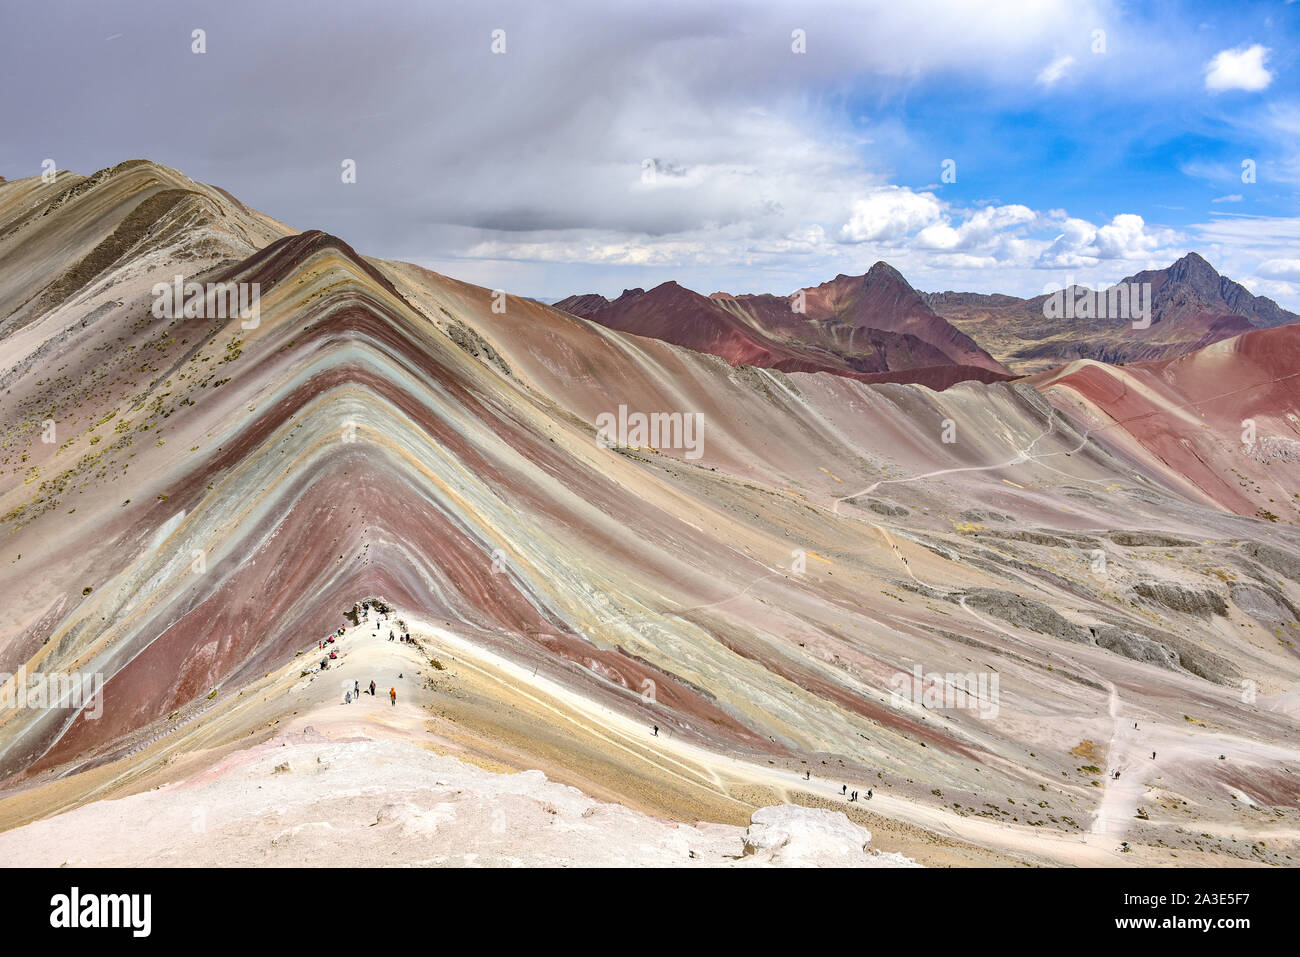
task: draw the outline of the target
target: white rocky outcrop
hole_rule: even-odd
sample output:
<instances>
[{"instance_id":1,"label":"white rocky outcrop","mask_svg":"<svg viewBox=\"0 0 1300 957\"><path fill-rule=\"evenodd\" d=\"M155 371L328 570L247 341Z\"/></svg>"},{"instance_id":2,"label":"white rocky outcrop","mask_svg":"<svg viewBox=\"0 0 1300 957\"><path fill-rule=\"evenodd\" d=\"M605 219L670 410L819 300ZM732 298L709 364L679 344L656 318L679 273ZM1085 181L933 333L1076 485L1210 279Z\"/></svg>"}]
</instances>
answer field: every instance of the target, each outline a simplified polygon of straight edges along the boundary
<instances>
[{"instance_id":1,"label":"white rocky outcrop","mask_svg":"<svg viewBox=\"0 0 1300 957\"><path fill-rule=\"evenodd\" d=\"M766 863L783 866L917 866L902 855L869 851L871 832L852 822L843 812L788 804L760 808L751 817L751 823L743 837L745 855Z\"/></svg>"}]
</instances>

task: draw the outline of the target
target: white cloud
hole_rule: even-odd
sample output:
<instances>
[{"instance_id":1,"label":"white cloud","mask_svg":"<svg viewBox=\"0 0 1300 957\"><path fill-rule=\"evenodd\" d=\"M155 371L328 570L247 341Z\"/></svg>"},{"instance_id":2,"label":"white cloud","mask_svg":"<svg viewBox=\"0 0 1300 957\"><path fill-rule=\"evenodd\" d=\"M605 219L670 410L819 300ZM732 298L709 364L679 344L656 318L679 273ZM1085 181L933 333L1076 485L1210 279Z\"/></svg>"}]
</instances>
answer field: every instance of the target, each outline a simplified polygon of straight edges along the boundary
<instances>
[{"instance_id":1,"label":"white cloud","mask_svg":"<svg viewBox=\"0 0 1300 957\"><path fill-rule=\"evenodd\" d=\"M1205 67L1205 83L1207 91L1216 94L1231 90L1259 91L1268 87L1273 79L1265 64L1271 51L1262 45L1255 44L1248 47L1241 47L1220 51Z\"/></svg>"},{"instance_id":2,"label":"white cloud","mask_svg":"<svg viewBox=\"0 0 1300 957\"><path fill-rule=\"evenodd\" d=\"M1032 295L1041 291L1043 270L1068 269L1072 279L1099 286L1112 283L1139 270L1167 265L1189 248L1171 245L1182 238L1171 230L1151 226L1136 214L1121 214L1100 226L1057 210L1042 212L1017 204L960 208L930 193L892 185L873 188L821 223L791 220L782 231L765 231L745 220L681 230L667 236L631 235L619 230L583 231L551 230L487 237L467 250L468 257L496 262L557 263L605 269L625 285L648 285L671 277L689 286L696 275L711 288L727 288L733 292L769 292L813 283L840 272L858 275L878 259L888 260L920 288L971 288ZM811 217L825 210L804 210Z\"/></svg>"},{"instance_id":3,"label":"white cloud","mask_svg":"<svg viewBox=\"0 0 1300 957\"><path fill-rule=\"evenodd\" d=\"M943 204L931 193L916 193L903 187L887 186L876 190L852 203L849 220L841 229L841 238L846 242L885 241L896 241L937 223L941 217Z\"/></svg>"},{"instance_id":4,"label":"white cloud","mask_svg":"<svg viewBox=\"0 0 1300 957\"><path fill-rule=\"evenodd\" d=\"M1076 61L1072 55L1062 55L1055 59L1038 74L1037 80L1039 84L1050 88L1065 76L1069 68Z\"/></svg>"},{"instance_id":5,"label":"white cloud","mask_svg":"<svg viewBox=\"0 0 1300 957\"><path fill-rule=\"evenodd\" d=\"M1006 238L1002 232L1018 226L1031 224L1039 219L1038 214L1023 205L1014 204L1003 206L989 206L978 209L955 227L948 220L926 227L917 236L917 245L923 248L954 251L959 250L986 249L1000 245Z\"/></svg>"},{"instance_id":6,"label":"white cloud","mask_svg":"<svg viewBox=\"0 0 1300 957\"><path fill-rule=\"evenodd\" d=\"M1113 218L1112 223L1097 229L1096 244L1101 259L1132 259L1151 252L1160 244L1160 237L1148 231L1142 217L1135 214L1119 214Z\"/></svg>"},{"instance_id":7,"label":"white cloud","mask_svg":"<svg viewBox=\"0 0 1300 957\"><path fill-rule=\"evenodd\" d=\"M1101 289L1143 269L1164 267L1192 249L1204 255L1221 273L1293 310L1300 310L1300 261L1293 258L1300 245L1300 218L1225 215L1175 231L1148 223L1138 216L1124 213L1099 226L1060 210L1037 211L1014 205L963 210L939 199L937 219L921 229L887 240L844 242L835 223L843 223L844 211L828 220L832 228L801 225L778 235L758 235L749 223L739 222L666 236L630 235L620 230L584 231L582 236L562 230L485 237L465 248L468 259L429 261L431 268L492 287L492 275L505 275L515 283L501 288L535 290L554 275L556 263L571 271L561 291L600 291L614 296L624 287L650 286L671 278L699 291L762 292L787 291L841 273L857 276L879 258L892 263L917 289L993 292L1030 296L1073 282ZM914 200L895 197L897 208L908 208ZM1044 270L1056 270L1050 282L1044 282ZM916 209L929 207L923 196Z\"/></svg>"},{"instance_id":8,"label":"white cloud","mask_svg":"<svg viewBox=\"0 0 1300 957\"><path fill-rule=\"evenodd\" d=\"M1212 203L1237 203L1243 201L1243 196L1240 194L1231 194L1223 196L1217 197L1211 200Z\"/></svg>"},{"instance_id":9,"label":"white cloud","mask_svg":"<svg viewBox=\"0 0 1300 957\"><path fill-rule=\"evenodd\" d=\"M1148 258L1160 248L1174 241L1176 234L1166 229L1150 229L1141 216L1134 214L1120 214L1115 216L1109 224L1099 227L1080 219L1068 218L1061 225L1061 231L1040 257L1040 264L1046 267L1061 268L1074 268L1096 265L1103 260L1140 261Z\"/></svg>"},{"instance_id":10,"label":"white cloud","mask_svg":"<svg viewBox=\"0 0 1300 957\"><path fill-rule=\"evenodd\" d=\"M1294 311L1296 301L1300 292L1300 283L1296 283L1252 277L1243 277L1238 281L1254 295L1268 297L1279 303L1284 308L1288 308Z\"/></svg>"},{"instance_id":11,"label":"white cloud","mask_svg":"<svg viewBox=\"0 0 1300 957\"><path fill-rule=\"evenodd\" d=\"M1270 259L1260 264L1257 270L1258 275L1272 279L1279 279L1300 281L1300 259Z\"/></svg>"}]
</instances>

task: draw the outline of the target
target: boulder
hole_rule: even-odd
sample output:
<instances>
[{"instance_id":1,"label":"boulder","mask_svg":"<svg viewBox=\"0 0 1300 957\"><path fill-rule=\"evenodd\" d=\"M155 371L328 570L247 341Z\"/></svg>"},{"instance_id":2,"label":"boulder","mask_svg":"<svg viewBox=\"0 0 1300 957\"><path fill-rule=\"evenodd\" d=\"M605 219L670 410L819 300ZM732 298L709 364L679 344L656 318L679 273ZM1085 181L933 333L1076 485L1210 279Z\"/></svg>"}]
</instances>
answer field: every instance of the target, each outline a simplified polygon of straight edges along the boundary
<instances>
[{"instance_id":1,"label":"boulder","mask_svg":"<svg viewBox=\"0 0 1300 957\"><path fill-rule=\"evenodd\" d=\"M743 837L744 855L763 855L775 864L857 864L872 839L868 830L850 821L843 812L785 804L761 808L753 813L750 824Z\"/></svg>"}]
</instances>

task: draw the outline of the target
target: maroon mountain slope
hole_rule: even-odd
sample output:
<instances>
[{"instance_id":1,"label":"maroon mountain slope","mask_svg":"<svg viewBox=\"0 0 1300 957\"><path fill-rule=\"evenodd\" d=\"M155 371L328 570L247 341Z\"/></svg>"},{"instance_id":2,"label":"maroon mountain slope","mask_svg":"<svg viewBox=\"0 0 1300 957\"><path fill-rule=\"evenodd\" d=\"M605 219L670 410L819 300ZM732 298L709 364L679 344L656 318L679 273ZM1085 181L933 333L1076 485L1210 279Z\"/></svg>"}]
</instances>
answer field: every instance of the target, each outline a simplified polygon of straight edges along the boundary
<instances>
[{"instance_id":1,"label":"maroon mountain slope","mask_svg":"<svg viewBox=\"0 0 1300 957\"><path fill-rule=\"evenodd\" d=\"M880 263L866 277L845 277L803 292L804 312L793 309L794 297L716 293L708 298L669 281L651 290L631 289L611 301L594 294L571 296L554 304L558 308L618 331L652 338L719 356L732 365L750 365L790 372L826 372L871 381L916 382L938 389L969 378L989 382L1009 378L1007 371L972 341L932 312L894 269Z\"/></svg>"},{"instance_id":2,"label":"maroon mountain slope","mask_svg":"<svg viewBox=\"0 0 1300 957\"><path fill-rule=\"evenodd\" d=\"M569 296L554 303L554 307L568 313L583 318L587 318L599 309L609 304L609 300L598 294L593 293Z\"/></svg>"},{"instance_id":3,"label":"maroon mountain slope","mask_svg":"<svg viewBox=\"0 0 1300 957\"><path fill-rule=\"evenodd\" d=\"M828 325L834 322L855 330L869 328L912 335L938 349L953 363L985 368L998 373L1005 373L1006 369L971 338L938 315L896 269L884 262L877 262L866 275L855 277L841 275L830 281L804 291L808 318Z\"/></svg>"}]
</instances>

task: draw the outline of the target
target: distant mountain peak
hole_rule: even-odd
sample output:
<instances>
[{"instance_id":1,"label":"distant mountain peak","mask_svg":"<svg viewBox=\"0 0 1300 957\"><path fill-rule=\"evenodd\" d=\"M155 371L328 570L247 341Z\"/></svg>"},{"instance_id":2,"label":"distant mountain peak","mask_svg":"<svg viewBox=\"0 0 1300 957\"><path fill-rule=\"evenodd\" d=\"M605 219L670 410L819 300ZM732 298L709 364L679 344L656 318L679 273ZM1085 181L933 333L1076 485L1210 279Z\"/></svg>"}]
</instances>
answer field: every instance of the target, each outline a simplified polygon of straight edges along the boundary
<instances>
[{"instance_id":1,"label":"distant mountain peak","mask_svg":"<svg viewBox=\"0 0 1300 957\"><path fill-rule=\"evenodd\" d=\"M1172 264L1171 268L1182 263L1188 263L1199 264L1209 268L1213 271L1217 272L1214 268L1202 255L1195 251L1190 251Z\"/></svg>"},{"instance_id":2,"label":"distant mountain peak","mask_svg":"<svg viewBox=\"0 0 1300 957\"><path fill-rule=\"evenodd\" d=\"M1155 291L1157 321L1163 321L1162 314L1173 305L1184 306L1189 292L1209 310L1244 317L1256 328L1268 328L1295 322L1298 317L1282 308L1274 301L1266 297L1254 295L1239 283L1220 273L1200 254L1190 251L1164 269L1146 270L1128 278L1125 282L1151 282Z\"/></svg>"},{"instance_id":3,"label":"distant mountain peak","mask_svg":"<svg viewBox=\"0 0 1300 957\"><path fill-rule=\"evenodd\" d=\"M1256 328L1270 328L1297 322L1300 317L1285 310L1268 298L1251 294L1249 290L1221 273L1201 254L1191 250L1165 267L1141 271L1120 281L1120 285L1150 284L1151 321L1146 328L1134 328L1122 317L1063 324L1046 316L1044 309L1045 295L1027 299L992 294L954 293L920 294L923 301L955 326L970 335L1011 368L1025 372L1035 372L1079 358L1116 363L1170 359ZM1088 288L1077 285L1066 293L1077 295Z\"/></svg>"},{"instance_id":4,"label":"distant mountain peak","mask_svg":"<svg viewBox=\"0 0 1300 957\"><path fill-rule=\"evenodd\" d=\"M897 283L909 289L914 289L900 271L885 261L879 261L872 265L864 278L868 284L884 281Z\"/></svg>"},{"instance_id":5,"label":"distant mountain peak","mask_svg":"<svg viewBox=\"0 0 1300 957\"><path fill-rule=\"evenodd\" d=\"M876 262L864 276L841 275L818 286L802 288L801 308L793 309L791 296L767 294L700 294L669 279L649 291L630 289L613 301L577 296L556 302L557 307L610 328L654 338L717 355L734 364L746 364L792 371L822 371L851 376L887 375L900 382L910 370L925 370L917 381L950 383L971 378L987 380L1008 377L1007 370L974 342L936 314L897 269L885 262Z\"/></svg>"},{"instance_id":6,"label":"distant mountain peak","mask_svg":"<svg viewBox=\"0 0 1300 957\"><path fill-rule=\"evenodd\" d=\"M1195 252L1189 252L1170 265L1165 271L1171 280L1181 282L1189 282L1193 284L1205 284L1208 292L1212 287L1216 287L1222 276L1205 258ZM1218 290L1214 288L1213 292L1217 294Z\"/></svg>"}]
</instances>

